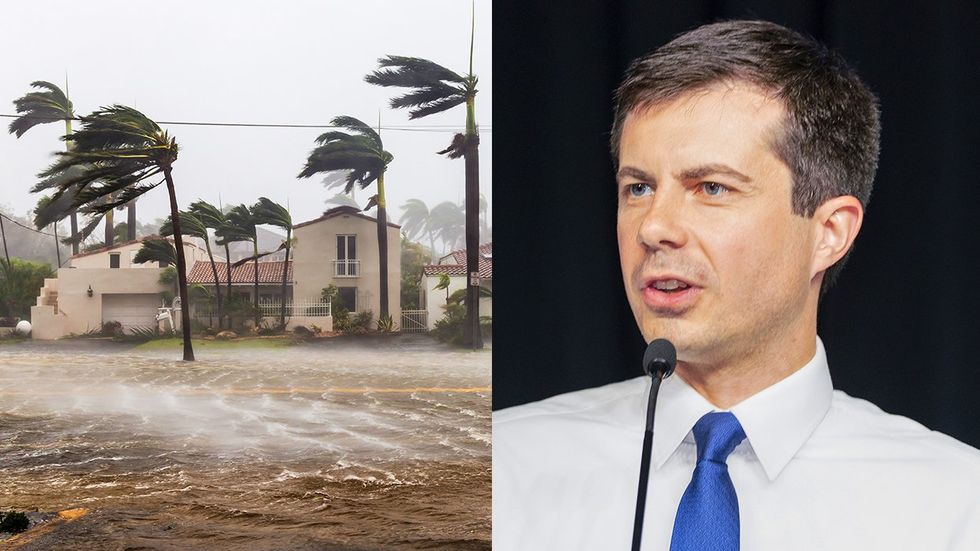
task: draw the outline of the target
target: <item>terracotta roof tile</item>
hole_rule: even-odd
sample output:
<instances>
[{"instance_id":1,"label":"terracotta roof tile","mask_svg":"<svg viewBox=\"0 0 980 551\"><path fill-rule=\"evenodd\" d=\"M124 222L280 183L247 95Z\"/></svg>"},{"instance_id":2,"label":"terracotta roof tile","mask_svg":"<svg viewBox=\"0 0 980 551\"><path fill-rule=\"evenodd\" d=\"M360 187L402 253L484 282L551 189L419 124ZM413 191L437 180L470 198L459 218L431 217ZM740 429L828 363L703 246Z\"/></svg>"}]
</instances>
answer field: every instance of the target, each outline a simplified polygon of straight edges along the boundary
<instances>
[{"instance_id":1,"label":"terracotta roof tile","mask_svg":"<svg viewBox=\"0 0 980 551\"><path fill-rule=\"evenodd\" d=\"M283 261L267 262L260 261L258 265L259 269L259 284L281 284L282 278L282 269ZM213 284L214 277L209 261L196 261L188 276L188 283L207 284ZM231 268L232 284L254 284L254 262L248 262ZM219 284L227 284L227 270L225 262L216 262ZM290 259L288 263L287 276L287 286L293 282L293 263Z\"/></svg>"},{"instance_id":2,"label":"terracotta roof tile","mask_svg":"<svg viewBox=\"0 0 980 551\"><path fill-rule=\"evenodd\" d=\"M450 253L442 258L446 263L423 266L423 275L436 275L441 274L466 276L466 252L464 248ZM481 279L492 279L492 242L483 244L479 248L479 274Z\"/></svg>"}]
</instances>

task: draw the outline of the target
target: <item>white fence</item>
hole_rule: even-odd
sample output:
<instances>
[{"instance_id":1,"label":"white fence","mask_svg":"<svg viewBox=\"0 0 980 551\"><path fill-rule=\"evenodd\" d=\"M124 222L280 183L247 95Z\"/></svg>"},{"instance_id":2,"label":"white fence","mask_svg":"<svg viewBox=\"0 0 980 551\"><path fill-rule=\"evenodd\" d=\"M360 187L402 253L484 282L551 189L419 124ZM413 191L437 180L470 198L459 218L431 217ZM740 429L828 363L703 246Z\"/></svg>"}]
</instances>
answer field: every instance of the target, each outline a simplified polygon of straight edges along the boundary
<instances>
[{"instance_id":1,"label":"white fence","mask_svg":"<svg viewBox=\"0 0 980 551\"><path fill-rule=\"evenodd\" d=\"M287 301L286 306L286 317L327 317L332 315L331 302L319 300L300 300L298 301ZM281 302L277 300L260 300L258 304L262 317L278 317L281 311ZM203 318L216 317L218 313L216 304L197 304L194 310L194 318Z\"/></svg>"},{"instance_id":2,"label":"white fence","mask_svg":"<svg viewBox=\"0 0 980 551\"><path fill-rule=\"evenodd\" d=\"M407 333L424 333L428 332L427 322L428 312L425 310L402 310L401 323L401 331Z\"/></svg>"}]
</instances>

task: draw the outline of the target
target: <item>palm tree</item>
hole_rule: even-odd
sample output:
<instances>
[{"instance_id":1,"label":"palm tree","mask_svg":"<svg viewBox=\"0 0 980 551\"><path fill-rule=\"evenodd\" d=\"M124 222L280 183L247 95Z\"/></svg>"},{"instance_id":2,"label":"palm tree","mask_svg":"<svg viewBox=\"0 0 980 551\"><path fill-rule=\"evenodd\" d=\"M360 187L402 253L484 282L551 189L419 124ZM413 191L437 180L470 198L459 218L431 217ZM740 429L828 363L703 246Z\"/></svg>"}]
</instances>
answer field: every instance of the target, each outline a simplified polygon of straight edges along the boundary
<instances>
[{"instance_id":1,"label":"palm tree","mask_svg":"<svg viewBox=\"0 0 980 551\"><path fill-rule=\"evenodd\" d=\"M256 220L248 206L241 204L232 208L226 215L226 223L216 230L217 244L226 245L231 242L244 241L249 241L253 243L254 258L254 294L253 301L254 307L255 325L258 329L261 319L261 312L259 308L259 280L258 259L259 255L257 244Z\"/></svg>"},{"instance_id":2,"label":"palm tree","mask_svg":"<svg viewBox=\"0 0 980 551\"><path fill-rule=\"evenodd\" d=\"M100 109L81 119L82 129L64 138L74 146L65 152L57 153L58 159L51 167L39 174L40 178L57 178L59 182L52 198L53 202L74 191L72 206L84 212L103 213L129 202L165 182L168 190L176 251L179 293L182 306L183 360L193 361L194 357L191 340L186 278L187 272L174 183L172 176L172 166L178 156L178 145L175 139L142 113L130 107L115 105ZM39 216L35 217L35 224L42 227L53 221ZM47 189L50 184L42 180L32 191ZM78 168L76 175L65 177L66 172Z\"/></svg>"},{"instance_id":3,"label":"palm tree","mask_svg":"<svg viewBox=\"0 0 980 551\"><path fill-rule=\"evenodd\" d=\"M441 112L462 104L466 104L466 134L456 134L451 145L440 153L452 159L463 157L465 161L466 251L467 274L478 273L479 221L479 183L478 154L479 136L475 120L475 101L477 77L473 72L473 47L475 24L475 14L474 10L471 32L469 71L465 77L426 59L390 55L379 60L379 69L364 77L367 82L378 85L410 88L414 90L391 100L391 108L409 108L409 118L414 119ZM476 349L483 347L479 326L479 278L467 277L467 301L466 322L464 326L464 344Z\"/></svg>"},{"instance_id":4,"label":"palm tree","mask_svg":"<svg viewBox=\"0 0 980 551\"><path fill-rule=\"evenodd\" d=\"M430 255L435 255L435 232L432 223L432 219L427 205L422 200L413 198L406 201L400 208L403 212L400 221L403 230L409 239L413 239L424 236L427 237L430 243Z\"/></svg>"},{"instance_id":5,"label":"palm tree","mask_svg":"<svg viewBox=\"0 0 980 551\"><path fill-rule=\"evenodd\" d=\"M380 312L379 319L387 318L389 314L388 301L388 245L384 175L388 165L393 159L392 154L384 150L380 135L368 125L353 117L347 116L335 117L331 122L333 126L345 128L351 132L334 131L326 132L315 140L320 145L311 152L303 169L298 177L307 178L319 173L328 173L336 171L348 171L344 192L349 193L354 189L355 184L364 189L376 180L378 192L369 203L365 210L375 202L378 208L377 223L377 231L379 251L380 291Z\"/></svg>"},{"instance_id":6,"label":"palm tree","mask_svg":"<svg viewBox=\"0 0 980 551\"><path fill-rule=\"evenodd\" d=\"M222 301L216 265L210 243L208 229L200 218L191 212L185 211L179 213L180 221L180 225L185 234L202 239L204 242L211 266L215 289L214 297L217 304L219 323L222 318ZM160 236L169 236L173 234L173 226L172 221L169 216L159 229Z\"/></svg>"},{"instance_id":7,"label":"palm tree","mask_svg":"<svg viewBox=\"0 0 980 551\"><path fill-rule=\"evenodd\" d=\"M9 133L14 134L19 138L36 125L57 121L64 121L66 137L72 133L71 122L75 117L72 103L64 92L57 86L47 81L33 81L30 86L42 90L28 93L13 101L16 111L22 115L13 120L8 127ZM79 247L77 215L73 209L70 214L72 254L79 254Z\"/></svg>"},{"instance_id":8,"label":"palm tree","mask_svg":"<svg viewBox=\"0 0 980 551\"><path fill-rule=\"evenodd\" d=\"M456 250L464 237L464 230L465 214L461 206L449 201L443 201L430 210L430 223L433 233L444 243L443 254L449 251Z\"/></svg>"},{"instance_id":9,"label":"palm tree","mask_svg":"<svg viewBox=\"0 0 980 551\"><path fill-rule=\"evenodd\" d=\"M195 214L202 223L209 229L217 231L228 223L225 214L217 207L202 200L198 200L190 205L189 212ZM225 297L229 302L232 297L232 286L231 271L230 252L229 241L222 244L225 250L226 284L226 292ZM231 320L229 316L228 323L228 328L231 329Z\"/></svg>"},{"instance_id":10,"label":"palm tree","mask_svg":"<svg viewBox=\"0 0 980 551\"><path fill-rule=\"evenodd\" d=\"M285 330L285 325L287 278L287 273L291 240L292 219L287 209L265 197L260 197L255 205L250 208L258 224L266 224L276 226L286 230L286 237L281 248L285 248L285 261L283 265L281 284L281 300L279 322L279 327Z\"/></svg>"}]
</instances>

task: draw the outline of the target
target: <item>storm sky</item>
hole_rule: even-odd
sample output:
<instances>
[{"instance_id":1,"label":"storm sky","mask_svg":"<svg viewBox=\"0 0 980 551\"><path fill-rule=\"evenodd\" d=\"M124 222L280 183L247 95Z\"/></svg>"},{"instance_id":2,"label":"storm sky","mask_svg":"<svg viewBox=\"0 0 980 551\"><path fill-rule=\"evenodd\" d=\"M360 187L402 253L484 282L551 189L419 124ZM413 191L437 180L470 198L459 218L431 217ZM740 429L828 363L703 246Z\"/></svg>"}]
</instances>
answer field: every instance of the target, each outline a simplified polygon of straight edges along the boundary
<instances>
[{"instance_id":1,"label":"storm sky","mask_svg":"<svg viewBox=\"0 0 980 551\"><path fill-rule=\"evenodd\" d=\"M0 114L15 114L12 100L28 92L30 81L45 80L66 86L79 116L113 103L134 106L155 121L300 124L326 124L337 115L350 115L376 126L380 115L384 145L394 156L385 179L389 218L398 221L400 205L410 198L420 198L432 206L441 201L463 202L464 165L435 154L449 144L454 132L462 131L466 111L462 105L443 113L410 122L405 110L391 110L387 101L401 90L365 84L363 77L377 67L377 59L389 54L428 58L463 75L468 69L471 3L461 0L387 1L194 1L144 2L100 0L86 1L9 2L0 6L0 51L4 51L4 66L0 82ZM296 177L322 129L177 126L161 124L180 142L180 155L173 169L180 208L198 199L227 204L254 202L260 195L289 205L295 223L317 217L328 207L324 201L337 191L325 189L319 177L299 181ZM0 204L25 217L39 198L29 193L38 172L52 162L51 152L62 149L62 123L37 126L18 140L6 132L11 118L0 118ZM492 128L491 123L491 0L477 0L474 71L480 78L476 117L481 129L480 161L481 192L491 201ZM169 214L167 192L164 185L144 195L138 204L138 219L144 223ZM363 206L373 187L355 194Z\"/></svg>"}]
</instances>

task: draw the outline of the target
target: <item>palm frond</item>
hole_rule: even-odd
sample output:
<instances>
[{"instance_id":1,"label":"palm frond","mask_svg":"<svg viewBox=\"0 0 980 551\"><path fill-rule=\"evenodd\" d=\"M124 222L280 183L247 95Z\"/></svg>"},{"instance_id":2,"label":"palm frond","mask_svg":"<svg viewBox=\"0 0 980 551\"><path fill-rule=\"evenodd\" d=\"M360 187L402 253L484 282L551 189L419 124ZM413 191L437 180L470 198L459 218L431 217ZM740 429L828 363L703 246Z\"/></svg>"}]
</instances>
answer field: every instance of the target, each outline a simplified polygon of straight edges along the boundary
<instances>
[{"instance_id":1,"label":"palm frond","mask_svg":"<svg viewBox=\"0 0 980 551\"><path fill-rule=\"evenodd\" d=\"M226 218L219 208L203 200L199 200L192 203L189 207L189 211L197 216L206 227L215 230L226 223Z\"/></svg>"},{"instance_id":2,"label":"palm frond","mask_svg":"<svg viewBox=\"0 0 980 551\"><path fill-rule=\"evenodd\" d=\"M464 77L446 68L431 61L421 58L390 55L377 61L380 69L366 76L365 80L369 83L384 86L409 87L417 87L440 81L447 81L460 83L464 82Z\"/></svg>"},{"instance_id":3,"label":"palm frond","mask_svg":"<svg viewBox=\"0 0 980 551\"><path fill-rule=\"evenodd\" d=\"M187 235L200 238L206 240L209 238L207 228L199 217L192 212L182 211L178 213L182 235ZM159 229L160 236L172 236L174 232L172 218L169 214Z\"/></svg>"},{"instance_id":4,"label":"palm frond","mask_svg":"<svg viewBox=\"0 0 980 551\"><path fill-rule=\"evenodd\" d=\"M349 116L337 116L330 122L334 126L344 127L358 135L368 138L377 149L382 149L382 142L378 133L368 125L355 117Z\"/></svg>"},{"instance_id":5,"label":"palm frond","mask_svg":"<svg viewBox=\"0 0 980 551\"><path fill-rule=\"evenodd\" d=\"M177 265L177 255L176 248L169 240L161 238L153 238L144 240L141 247L133 258L133 262L139 264L151 262L162 262L168 265Z\"/></svg>"},{"instance_id":6,"label":"palm frond","mask_svg":"<svg viewBox=\"0 0 980 551\"><path fill-rule=\"evenodd\" d=\"M40 124L74 118L73 105L59 87L47 81L36 81L31 83L31 87L40 89L45 91L30 92L24 96L13 101L16 111L22 115L11 122L8 128L9 133L15 134L18 139L27 131Z\"/></svg>"},{"instance_id":7,"label":"palm frond","mask_svg":"<svg viewBox=\"0 0 980 551\"><path fill-rule=\"evenodd\" d=\"M441 83L437 83L436 85L420 87L401 96L394 97L390 102L391 108L420 107L455 97L460 97L465 103L465 91L455 87Z\"/></svg>"},{"instance_id":8,"label":"palm frond","mask_svg":"<svg viewBox=\"0 0 980 551\"><path fill-rule=\"evenodd\" d=\"M412 120L448 110L458 105L465 103L466 99L464 95L463 97L449 97L442 100L430 103L417 109L409 111L409 119Z\"/></svg>"},{"instance_id":9,"label":"palm frond","mask_svg":"<svg viewBox=\"0 0 980 551\"><path fill-rule=\"evenodd\" d=\"M256 203L250 209L257 224L267 224L276 226L285 229L290 229L292 226L292 220L290 214L286 208L279 204L272 201L265 197L260 197Z\"/></svg>"}]
</instances>

